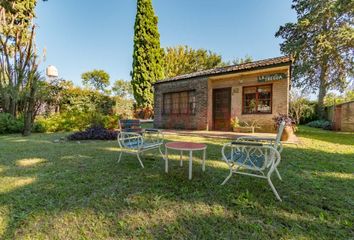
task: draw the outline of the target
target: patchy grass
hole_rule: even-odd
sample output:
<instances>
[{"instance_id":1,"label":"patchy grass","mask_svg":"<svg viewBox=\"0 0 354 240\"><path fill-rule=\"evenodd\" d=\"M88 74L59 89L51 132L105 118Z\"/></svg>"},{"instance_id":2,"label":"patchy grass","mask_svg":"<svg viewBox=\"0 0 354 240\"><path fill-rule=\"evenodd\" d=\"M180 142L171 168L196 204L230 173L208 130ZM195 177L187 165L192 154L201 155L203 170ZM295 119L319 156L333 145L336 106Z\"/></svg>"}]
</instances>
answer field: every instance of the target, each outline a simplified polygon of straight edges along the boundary
<instances>
[{"instance_id":1,"label":"patchy grass","mask_svg":"<svg viewBox=\"0 0 354 240\"><path fill-rule=\"evenodd\" d=\"M145 169L141 169L137 160L132 156L124 156L120 164L116 164L117 150L115 141L89 141L57 143L52 142L64 134L35 134L27 138L16 135L0 136L0 239L205 239L349 239L354 237L353 213L354 205L354 134L337 133L305 127L300 127L299 135L303 145L286 145L279 169L283 177L283 183L274 177L274 183L284 202L277 202L266 181L245 176L233 176L225 186L220 185L229 172L221 159L220 149L225 140L220 140L192 137L171 137L167 140L185 140L208 143L207 167L205 174L201 170L201 161L194 162L193 179L188 181L188 163L180 168L176 157L171 161L169 174L164 173L164 163L157 152L146 156L144 160Z\"/></svg>"}]
</instances>

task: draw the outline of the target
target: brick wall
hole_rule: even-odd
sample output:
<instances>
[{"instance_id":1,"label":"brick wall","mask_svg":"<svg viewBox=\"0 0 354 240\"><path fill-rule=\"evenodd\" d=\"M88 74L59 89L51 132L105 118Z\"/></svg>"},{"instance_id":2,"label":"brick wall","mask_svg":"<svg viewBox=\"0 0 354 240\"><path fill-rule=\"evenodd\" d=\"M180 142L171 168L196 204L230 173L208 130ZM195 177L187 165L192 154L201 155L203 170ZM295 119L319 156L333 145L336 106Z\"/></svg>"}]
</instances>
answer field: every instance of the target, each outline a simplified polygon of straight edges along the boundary
<instances>
[{"instance_id":1,"label":"brick wall","mask_svg":"<svg viewBox=\"0 0 354 240\"><path fill-rule=\"evenodd\" d=\"M247 75L243 74L232 76L227 76L227 75L209 79L209 90L208 97L211 102L213 89L229 87L232 87L231 106L231 116L233 117L237 116L240 121L249 122L256 121L260 126L259 132L275 132L273 117L279 114L288 114L289 110L289 95L290 71L289 67L269 69L258 72L251 73ZM267 85L272 84L272 114L242 114L242 103L243 87L252 86ZM259 83L257 79L258 76L266 74L271 74L274 73L286 73L288 77L287 79L272 81L265 83ZM208 115L210 116L209 129L212 129L212 104L210 104L208 108Z\"/></svg>"},{"instance_id":2,"label":"brick wall","mask_svg":"<svg viewBox=\"0 0 354 240\"><path fill-rule=\"evenodd\" d=\"M248 122L256 120L262 128L257 131L266 132L274 132L274 121L271 119L279 113L284 114L288 114L289 109L289 96L290 66L281 66L272 68L237 74L226 74L221 76L211 77L202 77L159 83L154 86L154 102L154 112L155 116L153 125L157 128L192 129L203 130L212 130L213 123L212 106L212 91L216 88L232 87L231 106L231 115L236 116L242 121ZM288 79L276 80L265 84L272 84L272 114L242 114L242 99L243 87L248 86L263 85L266 83L259 83L257 79L258 76L273 73L287 73ZM189 91L196 90L196 115L163 115L163 94L171 92Z\"/></svg>"},{"instance_id":3,"label":"brick wall","mask_svg":"<svg viewBox=\"0 0 354 240\"><path fill-rule=\"evenodd\" d=\"M175 81L161 83L154 85L154 127L159 128L191 129L196 130L206 130L208 123L207 119L208 99L208 77L200 77L198 78ZM196 102L196 111L195 115L162 115L163 107L163 93L185 91L189 91L191 90L195 90Z\"/></svg>"}]
</instances>

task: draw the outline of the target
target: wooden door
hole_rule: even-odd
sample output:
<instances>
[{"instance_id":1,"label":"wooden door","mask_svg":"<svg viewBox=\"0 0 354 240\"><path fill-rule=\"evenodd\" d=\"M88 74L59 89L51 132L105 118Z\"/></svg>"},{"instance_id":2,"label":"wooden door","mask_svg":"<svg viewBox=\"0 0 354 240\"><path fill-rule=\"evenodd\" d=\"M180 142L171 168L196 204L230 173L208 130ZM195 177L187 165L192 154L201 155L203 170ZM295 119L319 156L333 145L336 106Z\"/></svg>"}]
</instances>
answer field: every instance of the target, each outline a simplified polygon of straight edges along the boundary
<instances>
[{"instance_id":1,"label":"wooden door","mask_svg":"<svg viewBox=\"0 0 354 240\"><path fill-rule=\"evenodd\" d=\"M213 130L224 131L230 131L231 129L230 125L231 111L231 88L223 88L221 89L213 89Z\"/></svg>"}]
</instances>

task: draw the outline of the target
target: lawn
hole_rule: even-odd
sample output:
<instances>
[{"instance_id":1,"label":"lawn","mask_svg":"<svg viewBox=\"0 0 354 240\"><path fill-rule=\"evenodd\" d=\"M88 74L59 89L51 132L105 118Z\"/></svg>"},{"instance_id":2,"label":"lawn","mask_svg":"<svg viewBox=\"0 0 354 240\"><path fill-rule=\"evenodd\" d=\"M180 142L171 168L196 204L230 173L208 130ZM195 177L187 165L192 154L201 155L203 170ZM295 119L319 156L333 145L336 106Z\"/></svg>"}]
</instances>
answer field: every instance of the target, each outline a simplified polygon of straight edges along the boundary
<instances>
[{"instance_id":1,"label":"lawn","mask_svg":"<svg viewBox=\"0 0 354 240\"><path fill-rule=\"evenodd\" d=\"M206 172L201 172L201 161L194 161L193 180L188 180L188 163L179 168L177 156L170 163L169 174L164 174L164 163L157 152L146 156L144 160L145 169L141 168L134 156L124 156L121 163L117 164L117 150L115 141L89 141L55 143L52 141L67 134L34 134L26 139L16 135L0 136L0 239L7 239L238 239L352 239L354 235L353 215L354 201L354 134L338 133L303 127L298 133L303 145L285 145L279 170L283 177L283 183L273 176L273 182L284 202L277 201L266 181L239 175L235 176L224 186L219 185L228 174L226 164L222 162L220 150L224 140L220 140L192 137L168 137L168 140L189 140L208 144Z\"/></svg>"}]
</instances>

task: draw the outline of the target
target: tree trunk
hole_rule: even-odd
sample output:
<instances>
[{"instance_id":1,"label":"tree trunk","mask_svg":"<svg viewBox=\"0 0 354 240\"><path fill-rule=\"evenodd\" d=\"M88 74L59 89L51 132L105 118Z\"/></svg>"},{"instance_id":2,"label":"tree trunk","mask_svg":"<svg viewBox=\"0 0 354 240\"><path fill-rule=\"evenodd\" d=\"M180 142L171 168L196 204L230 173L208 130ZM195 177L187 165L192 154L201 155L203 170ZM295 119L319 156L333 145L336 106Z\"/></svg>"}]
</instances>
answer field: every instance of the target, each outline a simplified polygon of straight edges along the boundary
<instances>
[{"instance_id":1,"label":"tree trunk","mask_svg":"<svg viewBox=\"0 0 354 240\"><path fill-rule=\"evenodd\" d=\"M320 82L318 98L318 105L317 109L318 117L321 119L325 119L324 99L326 97L327 91L327 86L328 74L327 76L328 68L327 63L328 63L327 59L324 59L322 63L321 70L320 78Z\"/></svg>"},{"instance_id":2,"label":"tree trunk","mask_svg":"<svg viewBox=\"0 0 354 240\"><path fill-rule=\"evenodd\" d=\"M32 82L32 85L30 89L30 95L27 102L27 106L24 107L24 125L23 136L28 136L31 134L32 126L34 121L34 117L35 99L35 94L36 90L34 86L35 84L37 84ZM33 80L32 81L37 81L35 80L37 79Z\"/></svg>"},{"instance_id":3,"label":"tree trunk","mask_svg":"<svg viewBox=\"0 0 354 240\"><path fill-rule=\"evenodd\" d=\"M324 119L325 117L324 100L324 99L326 95L327 91L325 87L320 87L318 97L318 105L317 110L318 116L320 119Z\"/></svg>"}]
</instances>

